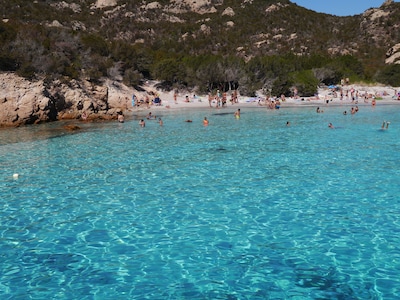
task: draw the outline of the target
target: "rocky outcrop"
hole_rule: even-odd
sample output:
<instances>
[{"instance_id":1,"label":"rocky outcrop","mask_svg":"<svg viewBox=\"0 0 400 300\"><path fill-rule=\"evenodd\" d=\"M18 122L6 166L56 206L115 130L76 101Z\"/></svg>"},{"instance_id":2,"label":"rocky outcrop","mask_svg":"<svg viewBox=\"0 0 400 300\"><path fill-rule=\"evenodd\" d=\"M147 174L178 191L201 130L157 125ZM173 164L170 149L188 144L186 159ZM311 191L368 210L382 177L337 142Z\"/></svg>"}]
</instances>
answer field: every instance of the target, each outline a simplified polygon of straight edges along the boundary
<instances>
[{"instance_id":1,"label":"rocky outcrop","mask_svg":"<svg viewBox=\"0 0 400 300\"><path fill-rule=\"evenodd\" d=\"M389 49L386 54L386 58L385 63L388 64L400 64L400 42Z\"/></svg>"},{"instance_id":2,"label":"rocky outcrop","mask_svg":"<svg viewBox=\"0 0 400 300\"><path fill-rule=\"evenodd\" d=\"M93 8L103 8L112 6L116 6L117 5L117 1L115 0L97 0L95 4L94 3Z\"/></svg>"},{"instance_id":3,"label":"rocky outcrop","mask_svg":"<svg viewBox=\"0 0 400 300\"><path fill-rule=\"evenodd\" d=\"M95 85L87 81L77 81L73 80L68 82L55 81L48 83L43 80L29 81L12 73L0 74L0 126L15 126L60 120L65 119L80 119L83 115L88 119L115 119L120 111L127 109L130 104L130 99L133 91L119 82L107 80L102 84Z\"/></svg>"},{"instance_id":4,"label":"rocky outcrop","mask_svg":"<svg viewBox=\"0 0 400 300\"><path fill-rule=\"evenodd\" d=\"M222 13L222 16L228 16L233 17L235 14L234 10L230 7L226 8Z\"/></svg>"},{"instance_id":5,"label":"rocky outcrop","mask_svg":"<svg viewBox=\"0 0 400 300\"><path fill-rule=\"evenodd\" d=\"M80 5L76 3L67 3L64 1L60 2L52 3L49 5L58 9L63 9L67 8L71 9L74 13L81 13L82 10Z\"/></svg>"},{"instance_id":6,"label":"rocky outcrop","mask_svg":"<svg viewBox=\"0 0 400 300\"><path fill-rule=\"evenodd\" d=\"M393 18L397 12L390 7L395 3L390 0L384 2L380 8L372 8L365 11L362 15L362 19L360 23L360 29L363 36L369 37L369 43L371 47L373 43L378 47L391 43L393 39L392 32L398 32L400 25L398 21L392 22L397 18ZM387 27L381 26L387 22L391 23L390 30L387 30Z\"/></svg>"},{"instance_id":7,"label":"rocky outcrop","mask_svg":"<svg viewBox=\"0 0 400 300\"><path fill-rule=\"evenodd\" d=\"M217 11L212 0L171 0L170 4L166 10L170 12L179 13L183 13L191 11L199 14L216 13ZM224 2L222 1L216 1L215 5L220 5Z\"/></svg>"},{"instance_id":8,"label":"rocky outcrop","mask_svg":"<svg viewBox=\"0 0 400 300\"><path fill-rule=\"evenodd\" d=\"M275 11L279 10L286 7L288 5L281 4L279 1L278 3L270 5L270 6L266 8L265 12L267 13L271 13Z\"/></svg>"},{"instance_id":9,"label":"rocky outcrop","mask_svg":"<svg viewBox=\"0 0 400 300\"><path fill-rule=\"evenodd\" d=\"M381 5L384 6L390 6L393 2L394 4L394 0L385 0L385 2Z\"/></svg>"}]
</instances>

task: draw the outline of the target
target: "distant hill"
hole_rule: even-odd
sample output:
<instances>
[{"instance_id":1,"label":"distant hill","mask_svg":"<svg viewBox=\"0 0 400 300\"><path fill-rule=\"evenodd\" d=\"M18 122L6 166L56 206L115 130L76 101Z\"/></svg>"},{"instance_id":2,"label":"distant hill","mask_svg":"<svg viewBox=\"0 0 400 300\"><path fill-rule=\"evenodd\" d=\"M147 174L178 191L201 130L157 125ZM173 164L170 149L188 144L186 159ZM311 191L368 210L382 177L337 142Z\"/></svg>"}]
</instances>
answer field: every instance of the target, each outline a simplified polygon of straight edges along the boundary
<instances>
[{"instance_id":1,"label":"distant hill","mask_svg":"<svg viewBox=\"0 0 400 300\"><path fill-rule=\"evenodd\" d=\"M88 79L96 83L106 78L123 82L131 86L138 86L145 80L150 78L163 80L165 89L197 87L204 90L222 86L228 88L239 86L249 92L262 88L272 89L277 92L288 93L291 85L298 84L307 93L313 93L316 84L337 82L344 76L355 80L378 81L389 84L396 84L400 79L395 76L400 62L400 3L385 1L380 8L370 9L359 15L348 17L340 17L313 12L286 0L176 0L168 1L70 0L58 1L37 0L33 1L10 0L0 3L1 20L0 25L0 71L13 71L26 78L45 77L50 81L56 79Z\"/></svg>"}]
</instances>

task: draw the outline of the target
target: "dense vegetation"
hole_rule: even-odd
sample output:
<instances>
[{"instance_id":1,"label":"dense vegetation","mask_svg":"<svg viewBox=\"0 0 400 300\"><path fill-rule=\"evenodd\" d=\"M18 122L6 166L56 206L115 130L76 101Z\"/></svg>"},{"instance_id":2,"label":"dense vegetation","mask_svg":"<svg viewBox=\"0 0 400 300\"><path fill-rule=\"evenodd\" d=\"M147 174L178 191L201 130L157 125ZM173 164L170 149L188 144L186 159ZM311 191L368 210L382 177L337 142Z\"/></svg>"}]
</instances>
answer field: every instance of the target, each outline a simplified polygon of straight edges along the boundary
<instances>
[{"instance_id":1,"label":"dense vegetation","mask_svg":"<svg viewBox=\"0 0 400 300\"><path fill-rule=\"evenodd\" d=\"M294 86L305 96L313 95L320 84L337 84L343 77L354 81L375 81L396 86L400 86L399 65L385 66L384 61L386 48L375 46L376 38L369 33L370 27L364 24L365 30L360 26L361 16L341 18L312 12L284 0L279 1L280 5L288 5L269 14L260 9L278 2L255 0L251 4L241 5L241 1L227 0L220 9L231 7L236 13L233 18L227 15L210 13L200 15L189 11L174 15L180 22L170 22L159 9L143 9L134 0L123 4L122 8L113 13L91 8L92 1L79 1L80 5L73 6L75 1L63 1L69 5L59 6L53 1L40 0L28 3L22 0L11 0L1 4L0 11L4 20L0 24L0 71L11 71L28 78L43 76L49 80L60 78L66 80L84 78L96 82L105 77L121 81L131 86L139 86L145 79L161 79L163 88L196 88L202 92L217 89L231 89L239 86L243 93L251 94L260 89L276 94L290 94ZM391 17L386 20L378 20L380 32L386 32L378 38L400 41L400 33L390 30L399 14L399 8L394 4ZM353 48L357 50L350 54L331 53L327 49L335 46L339 49ZM229 20L235 21L234 29L226 28ZM203 23L210 30L198 30ZM162 5L167 5L170 1L158 1Z\"/></svg>"}]
</instances>

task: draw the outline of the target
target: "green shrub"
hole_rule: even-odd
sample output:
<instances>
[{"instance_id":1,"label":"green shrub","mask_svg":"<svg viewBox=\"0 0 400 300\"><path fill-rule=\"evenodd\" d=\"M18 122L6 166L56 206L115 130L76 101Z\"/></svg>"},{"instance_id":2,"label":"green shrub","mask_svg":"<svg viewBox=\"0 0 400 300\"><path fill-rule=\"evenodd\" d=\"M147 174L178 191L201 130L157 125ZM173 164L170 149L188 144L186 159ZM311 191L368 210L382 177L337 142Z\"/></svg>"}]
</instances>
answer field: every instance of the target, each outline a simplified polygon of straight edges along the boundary
<instances>
[{"instance_id":1,"label":"green shrub","mask_svg":"<svg viewBox=\"0 0 400 300\"><path fill-rule=\"evenodd\" d=\"M273 83L271 91L272 95L278 96L282 95L282 94L286 96L290 96L291 91L290 90L294 83L289 77L287 74L286 74L278 77Z\"/></svg>"},{"instance_id":2,"label":"green shrub","mask_svg":"<svg viewBox=\"0 0 400 300\"><path fill-rule=\"evenodd\" d=\"M295 86L297 87L299 94L303 96L308 97L315 95L317 92L319 81L314 75L312 71L313 70L303 70L305 71L296 72L291 74L292 81ZM285 95L287 95L286 92Z\"/></svg>"},{"instance_id":3,"label":"green shrub","mask_svg":"<svg viewBox=\"0 0 400 300\"><path fill-rule=\"evenodd\" d=\"M5 55L4 56L0 54L0 71L15 71L17 67L17 64L16 60L12 57Z\"/></svg>"},{"instance_id":4,"label":"green shrub","mask_svg":"<svg viewBox=\"0 0 400 300\"><path fill-rule=\"evenodd\" d=\"M28 63L24 63L24 64L20 66L16 72L19 76L29 79L33 79L35 76L35 70L32 65Z\"/></svg>"},{"instance_id":5,"label":"green shrub","mask_svg":"<svg viewBox=\"0 0 400 300\"><path fill-rule=\"evenodd\" d=\"M398 64L392 64L394 65L389 65L387 66L378 73L375 80L381 83L397 87L400 86L400 65Z\"/></svg>"},{"instance_id":6,"label":"green shrub","mask_svg":"<svg viewBox=\"0 0 400 300\"><path fill-rule=\"evenodd\" d=\"M138 71L132 68L130 69L125 70L123 77L123 81L126 85L131 86L136 86L141 84L144 78L142 74Z\"/></svg>"},{"instance_id":7,"label":"green shrub","mask_svg":"<svg viewBox=\"0 0 400 300\"><path fill-rule=\"evenodd\" d=\"M85 35L81 37L81 41L83 45L86 48L90 48L91 52L96 53L102 56L107 56L109 53L109 48L108 44L102 36L92 34L90 35Z\"/></svg>"}]
</instances>

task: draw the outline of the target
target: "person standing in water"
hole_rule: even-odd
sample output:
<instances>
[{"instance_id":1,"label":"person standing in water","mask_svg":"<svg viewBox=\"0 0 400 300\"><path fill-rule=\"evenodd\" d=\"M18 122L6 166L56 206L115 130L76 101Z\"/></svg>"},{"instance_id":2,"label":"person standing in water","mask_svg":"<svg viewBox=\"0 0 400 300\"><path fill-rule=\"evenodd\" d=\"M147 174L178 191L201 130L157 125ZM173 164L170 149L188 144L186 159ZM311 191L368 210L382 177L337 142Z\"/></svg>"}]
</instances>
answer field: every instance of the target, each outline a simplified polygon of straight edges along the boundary
<instances>
[{"instance_id":1,"label":"person standing in water","mask_svg":"<svg viewBox=\"0 0 400 300\"><path fill-rule=\"evenodd\" d=\"M237 111L235 111L234 115L236 119L240 119L240 109L237 109Z\"/></svg>"},{"instance_id":2,"label":"person standing in water","mask_svg":"<svg viewBox=\"0 0 400 300\"><path fill-rule=\"evenodd\" d=\"M381 131L382 130L388 129L390 122L384 121L381 127ZM385 127L386 125L386 129Z\"/></svg>"},{"instance_id":3,"label":"person standing in water","mask_svg":"<svg viewBox=\"0 0 400 300\"><path fill-rule=\"evenodd\" d=\"M119 123L124 123L124 116L122 112L120 112L119 111L118 116L117 118Z\"/></svg>"},{"instance_id":4,"label":"person standing in water","mask_svg":"<svg viewBox=\"0 0 400 300\"><path fill-rule=\"evenodd\" d=\"M204 126L208 126L209 124L209 120L208 122L207 117L204 117L203 124Z\"/></svg>"}]
</instances>

